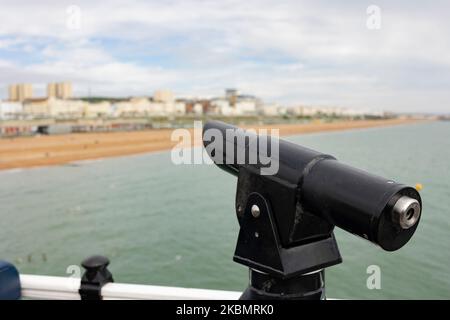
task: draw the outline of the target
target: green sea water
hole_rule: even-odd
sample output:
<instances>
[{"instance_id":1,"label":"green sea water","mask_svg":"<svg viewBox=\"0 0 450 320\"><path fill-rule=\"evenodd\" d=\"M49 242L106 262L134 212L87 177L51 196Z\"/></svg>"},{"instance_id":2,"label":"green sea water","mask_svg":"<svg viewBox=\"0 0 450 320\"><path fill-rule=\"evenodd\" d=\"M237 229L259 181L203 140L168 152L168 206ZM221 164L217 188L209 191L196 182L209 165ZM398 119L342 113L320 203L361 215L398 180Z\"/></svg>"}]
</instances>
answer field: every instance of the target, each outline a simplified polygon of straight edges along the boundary
<instances>
[{"instance_id":1,"label":"green sea water","mask_svg":"<svg viewBox=\"0 0 450 320\"><path fill-rule=\"evenodd\" d=\"M79 265L82 259L92 254L103 254L111 259L110 269L118 282L233 290L242 291L248 283L246 268L231 261L238 232L238 225L234 211L234 201L236 178L211 165L174 165L170 160L170 152L164 152L73 163L68 165L18 170L0 171L0 258L15 263L21 273L67 276L67 268L71 265ZM424 204L423 215L416 234L408 244L397 252L386 252L366 241L338 230L336 235L344 262L326 270L327 296L335 298L445 298L450 299L450 122L434 122L390 127L305 135L289 137L291 141L328 153L349 164L409 185L423 184L422 196ZM366 285L367 269L371 265L378 265L381 271L381 289L369 290Z\"/></svg>"}]
</instances>

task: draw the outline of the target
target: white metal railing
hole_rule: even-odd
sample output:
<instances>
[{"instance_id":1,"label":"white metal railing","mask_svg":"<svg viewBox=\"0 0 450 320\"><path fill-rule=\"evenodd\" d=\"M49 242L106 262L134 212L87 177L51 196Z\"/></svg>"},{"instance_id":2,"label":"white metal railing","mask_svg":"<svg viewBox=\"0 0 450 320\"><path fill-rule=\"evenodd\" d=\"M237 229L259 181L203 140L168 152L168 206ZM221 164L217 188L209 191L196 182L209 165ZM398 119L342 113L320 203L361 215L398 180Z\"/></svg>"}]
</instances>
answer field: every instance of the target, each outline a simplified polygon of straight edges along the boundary
<instances>
[{"instance_id":1,"label":"white metal railing","mask_svg":"<svg viewBox=\"0 0 450 320\"><path fill-rule=\"evenodd\" d=\"M101 294L104 300L133 300L137 299L156 300L238 300L242 292L216 290L158 286L115 283L107 283L102 287ZM22 297L34 299L65 300L80 300L80 296L78 292L80 285L80 279L76 278L34 275L20 275L20 279L22 291Z\"/></svg>"}]
</instances>

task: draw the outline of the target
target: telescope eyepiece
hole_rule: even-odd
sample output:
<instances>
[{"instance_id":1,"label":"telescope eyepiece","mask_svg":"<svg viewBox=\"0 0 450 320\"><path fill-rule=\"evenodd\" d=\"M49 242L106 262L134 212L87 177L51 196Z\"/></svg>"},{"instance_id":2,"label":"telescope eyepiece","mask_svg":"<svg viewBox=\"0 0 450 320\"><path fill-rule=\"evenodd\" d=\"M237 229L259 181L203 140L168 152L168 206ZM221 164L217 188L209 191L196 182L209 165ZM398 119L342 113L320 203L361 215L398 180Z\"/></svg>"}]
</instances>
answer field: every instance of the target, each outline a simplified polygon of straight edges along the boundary
<instances>
[{"instance_id":1,"label":"telescope eyepiece","mask_svg":"<svg viewBox=\"0 0 450 320\"><path fill-rule=\"evenodd\" d=\"M402 229L408 229L414 226L418 222L421 212L421 206L419 202L415 199L411 198L407 196L401 196L397 201L394 206L392 210L392 216L393 222L397 223Z\"/></svg>"}]
</instances>

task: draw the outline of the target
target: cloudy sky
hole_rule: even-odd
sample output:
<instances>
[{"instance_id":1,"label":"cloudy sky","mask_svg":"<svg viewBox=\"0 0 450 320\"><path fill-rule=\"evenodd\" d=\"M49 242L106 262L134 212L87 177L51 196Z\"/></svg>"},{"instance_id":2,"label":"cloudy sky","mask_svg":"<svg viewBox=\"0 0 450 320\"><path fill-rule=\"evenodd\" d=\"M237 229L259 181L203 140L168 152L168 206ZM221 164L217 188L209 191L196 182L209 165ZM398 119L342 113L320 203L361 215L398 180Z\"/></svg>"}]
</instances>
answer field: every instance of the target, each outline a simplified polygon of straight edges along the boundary
<instances>
[{"instance_id":1,"label":"cloudy sky","mask_svg":"<svg viewBox=\"0 0 450 320\"><path fill-rule=\"evenodd\" d=\"M245 93L258 95L268 102L276 102L287 105L308 104L406 112L450 112L450 5L448 1L318 1L217 0L213 1L191 0L110 0L106 1L64 0L50 1L0 0L0 98L7 98L7 84L17 82L31 82L34 86L35 95L44 95L46 81L73 81L76 96L97 95L115 96L150 95L158 88L170 88L179 96L220 96L224 88L235 87ZM376 5L381 11L379 17L370 5Z\"/></svg>"}]
</instances>

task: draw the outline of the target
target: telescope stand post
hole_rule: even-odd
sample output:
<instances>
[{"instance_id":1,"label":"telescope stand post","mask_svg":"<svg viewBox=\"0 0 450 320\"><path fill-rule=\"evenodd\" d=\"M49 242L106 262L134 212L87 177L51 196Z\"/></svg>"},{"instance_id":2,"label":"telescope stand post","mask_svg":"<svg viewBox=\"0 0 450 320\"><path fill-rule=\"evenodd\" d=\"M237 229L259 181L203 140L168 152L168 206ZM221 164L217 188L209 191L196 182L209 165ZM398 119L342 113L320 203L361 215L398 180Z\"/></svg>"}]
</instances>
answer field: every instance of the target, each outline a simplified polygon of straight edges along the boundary
<instances>
[{"instance_id":1,"label":"telescope stand post","mask_svg":"<svg viewBox=\"0 0 450 320\"><path fill-rule=\"evenodd\" d=\"M239 300L325 300L325 274L323 269L291 278L284 279L254 270L250 268L249 271L249 275L250 279L248 288L243 293Z\"/></svg>"}]
</instances>

